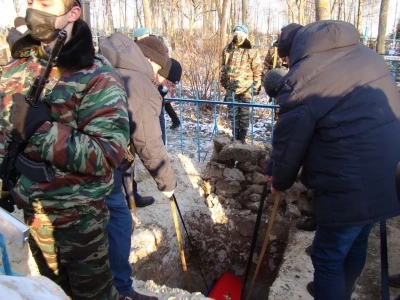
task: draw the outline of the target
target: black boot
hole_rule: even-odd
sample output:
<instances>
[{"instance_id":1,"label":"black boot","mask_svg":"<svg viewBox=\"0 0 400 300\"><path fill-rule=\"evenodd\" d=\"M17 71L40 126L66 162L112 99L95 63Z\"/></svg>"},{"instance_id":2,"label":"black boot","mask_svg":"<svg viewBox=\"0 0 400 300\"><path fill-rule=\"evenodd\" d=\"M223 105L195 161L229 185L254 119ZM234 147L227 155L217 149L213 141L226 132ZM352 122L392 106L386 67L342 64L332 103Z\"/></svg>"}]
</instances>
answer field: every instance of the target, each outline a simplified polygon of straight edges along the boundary
<instances>
[{"instance_id":1,"label":"black boot","mask_svg":"<svg viewBox=\"0 0 400 300\"><path fill-rule=\"evenodd\" d=\"M245 144L245 139L247 131L246 129L239 129L238 133L238 137L237 139L241 141L242 144Z\"/></svg>"},{"instance_id":2,"label":"black boot","mask_svg":"<svg viewBox=\"0 0 400 300\"><path fill-rule=\"evenodd\" d=\"M165 110L171 119L172 123L170 129L175 129L179 127L180 125L180 121L178 116L172 106L170 102L166 102L165 105Z\"/></svg>"}]
</instances>

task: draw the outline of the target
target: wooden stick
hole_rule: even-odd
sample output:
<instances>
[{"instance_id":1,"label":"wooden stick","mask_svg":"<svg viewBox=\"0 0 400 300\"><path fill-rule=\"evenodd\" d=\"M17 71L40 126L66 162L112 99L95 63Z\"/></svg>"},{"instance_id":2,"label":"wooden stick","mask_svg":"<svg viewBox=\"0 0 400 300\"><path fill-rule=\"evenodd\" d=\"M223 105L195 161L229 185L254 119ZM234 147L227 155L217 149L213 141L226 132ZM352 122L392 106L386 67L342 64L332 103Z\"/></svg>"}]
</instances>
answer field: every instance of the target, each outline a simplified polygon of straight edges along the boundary
<instances>
[{"instance_id":1,"label":"wooden stick","mask_svg":"<svg viewBox=\"0 0 400 300\"><path fill-rule=\"evenodd\" d=\"M274 52L273 65L273 69L276 68L277 62L277 58L278 54L277 47L274 47Z\"/></svg>"},{"instance_id":2,"label":"wooden stick","mask_svg":"<svg viewBox=\"0 0 400 300\"><path fill-rule=\"evenodd\" d=\"M260 255L252 281L246 300L250 299L254 283L256 278L263 259L268 243L275 219L279 205L280 201L281 195L282 194L278 193L275 198L275 201L272 213L271 214L270 219L268 223L267 231L265 236L264 241Z\"/></svg>"},{"instance_id":3,"label":"wooden stick","mask_svg":"<svg viewBox=\"0 0 400 300\"><path fill-rule=\"evenodd\" d=\"M176 207L173 196L169 197L171 208L174 223L176 232L181 261L184 274L185 278L186 286L188 291L191 291L191 287L189 277L187 270L186 260L182 243L181 233L180 229L177 215L176 211Z\"/></svg>"}]
</instances>

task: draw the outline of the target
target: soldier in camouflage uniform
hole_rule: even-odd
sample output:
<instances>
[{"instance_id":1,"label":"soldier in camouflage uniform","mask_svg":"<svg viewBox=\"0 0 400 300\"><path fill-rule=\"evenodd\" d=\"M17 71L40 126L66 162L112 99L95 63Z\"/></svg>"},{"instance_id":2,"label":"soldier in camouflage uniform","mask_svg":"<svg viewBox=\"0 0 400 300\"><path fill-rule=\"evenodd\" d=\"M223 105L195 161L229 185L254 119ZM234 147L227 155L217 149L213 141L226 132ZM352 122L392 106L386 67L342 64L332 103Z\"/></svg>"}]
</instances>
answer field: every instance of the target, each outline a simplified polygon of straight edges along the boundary
<instances>
[{"instance_id":1,"label":"soldier in camouflage uniform","mask_svg":"<svg viewBox=\"0 0 400 300\"><path fill-rule=\"evenodd\" d=\"M253 48L250 42L247 38L248 30L246 26L242 25L238 25L233 28L233 37L232 42L225 47L222 52L222 62L220 83L225 88L226 92L225 101L229 102L233 102L232 93L235 93L234 102L250 103L252 98L252 86L253 88L253 94L256 95L259 93L261 86L262 64L257 50ZM232 140L239 140L244 143L249 123L250 112L249 107L241 106L235 106L234 112L235 116L235 124L233 124L233 110L231 109L229 113L229 117L232 122L232 131L235 127Z\"/></svg>"},{"instance_id":2,"label":"soldier in camouflage uniform","mask_svg":"<svg viewBox=\"0 0 400 300\"><path fill-rule=\"evenodd\" d=\"M264 78L265 74L269 71L273 69L274 56L278 54L275 54L275 50L273 46L269 48L269 49L263 63L263 69L262 78ZM277 60L275 68L281 68L282 64L282 59L278 57L277 56Z\"/></svg>"},{"instance_id":3,"label":"soldier in camouflage uniform","mask_svg":"<svg viewBox=\"0 0 400 300\"><path fill-rule=\"evenodd\" d=\"M90 28L79 18L81 13L81 1L69 0L54 0L45 4L40 0L28 0L26 20L30 33L13 45L12 53L15 60L5 67L0 83L0 164L2 164L7 148L6 138L12 134L21 137L25 145L21 153L32 162L46 162L54 171L55 179L51 181L38 181L22 172L14 188L14 199L19 208L23 208L25 221L30 227L29 245L41 274L58 283L72 299L99 300L118 299L118 293L112 285L113 278L109 268L107 229L109 213L104 200L113 188L113 170L119 166L128 143L129 131L126 94L121 79L116 71L104 57L95 55ZM37 108L30 106L24 98L16 97L16 93L26 94L34 77L43 74L47 61L47 49L52 47L59 30L55 28L63 28L67 33L67 40L53 68L41 97L42 102Z\"/></svg>"}]
</instances>

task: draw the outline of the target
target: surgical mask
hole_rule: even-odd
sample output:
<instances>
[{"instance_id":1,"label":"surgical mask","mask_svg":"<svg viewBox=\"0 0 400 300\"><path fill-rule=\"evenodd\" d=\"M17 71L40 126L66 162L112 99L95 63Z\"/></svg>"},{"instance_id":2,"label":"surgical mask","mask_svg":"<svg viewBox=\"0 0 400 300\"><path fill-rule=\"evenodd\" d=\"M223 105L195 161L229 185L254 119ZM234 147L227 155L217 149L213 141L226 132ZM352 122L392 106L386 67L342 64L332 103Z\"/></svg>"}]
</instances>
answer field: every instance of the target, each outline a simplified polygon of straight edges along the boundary
<instances>
[{"instance_id":1,"label":"surgical mask","mask_svg":"<svg viewBox=\"0 0 400 300\"><path fill-rule=\"evenodd\" d=\"M232 42L237 45L241 45L244 41L246 39L246 35L238 32L235 32L233 37Z\"/></svg>"},{"instance_id":2,"label":"surgical mask","mask_svg":"<svg viewBox=\"0 0 400 300\"><path fill-rule=\"evenodd\" d=\"M56 29L55 25L57 17L62 16L68 13L68 12L59 16L38 10L34 9L28 8L26 12L26 16L25 18L28 29L32 32L30 34L34 39L47 44L55 40L57 37L60 31L64 29L68 24L64 28L60 29Z\"/></svg>"}]
</instances>

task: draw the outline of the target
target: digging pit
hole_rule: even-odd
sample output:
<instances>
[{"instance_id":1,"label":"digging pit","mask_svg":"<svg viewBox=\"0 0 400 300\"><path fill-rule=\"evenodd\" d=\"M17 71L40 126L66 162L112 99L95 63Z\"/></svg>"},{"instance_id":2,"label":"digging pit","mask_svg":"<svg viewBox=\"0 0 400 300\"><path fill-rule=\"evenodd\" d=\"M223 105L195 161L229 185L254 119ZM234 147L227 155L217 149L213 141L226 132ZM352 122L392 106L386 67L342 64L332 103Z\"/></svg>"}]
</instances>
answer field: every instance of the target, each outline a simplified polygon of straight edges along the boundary
<instances>
[{"instance_id":1,"label":"digging pit","mask_svg":"<svg viewBox=\"0 0 400 300\"><path fill-rule=\"evenodd\" d=\"M191 290L207 294L207 288L201 275L200 266L209 289L215 279L228 270L244 279L254 227L265 180L264 171L270 152L270 148L246 145L237 142L231 143L228 137L215 137L213 154L208 163L201 164L180 155L170 157L178 179L178 185L175 194L193 246L191 247L184 229L180 223L191 286ZM154 182L143 166L138 166L136 177L139 183L139 192L156 197L157 203L145 209L138 209L138 218L140 222L134 232L131 259L135 277L145 281L152 280L157 284L187 289L178 250L170 206L167 200L162 198L156 190ZM270 287L275 279L286 245L292 219L311 212L311 196L306 188L299 183L297 183L283 195L274 224L269 245L253 289L252 299L266 299ZM270 194L265 203L259 235L251 269L246 286L250 286L261 249L275 197Z\"/></svg>"}]
</instances>

